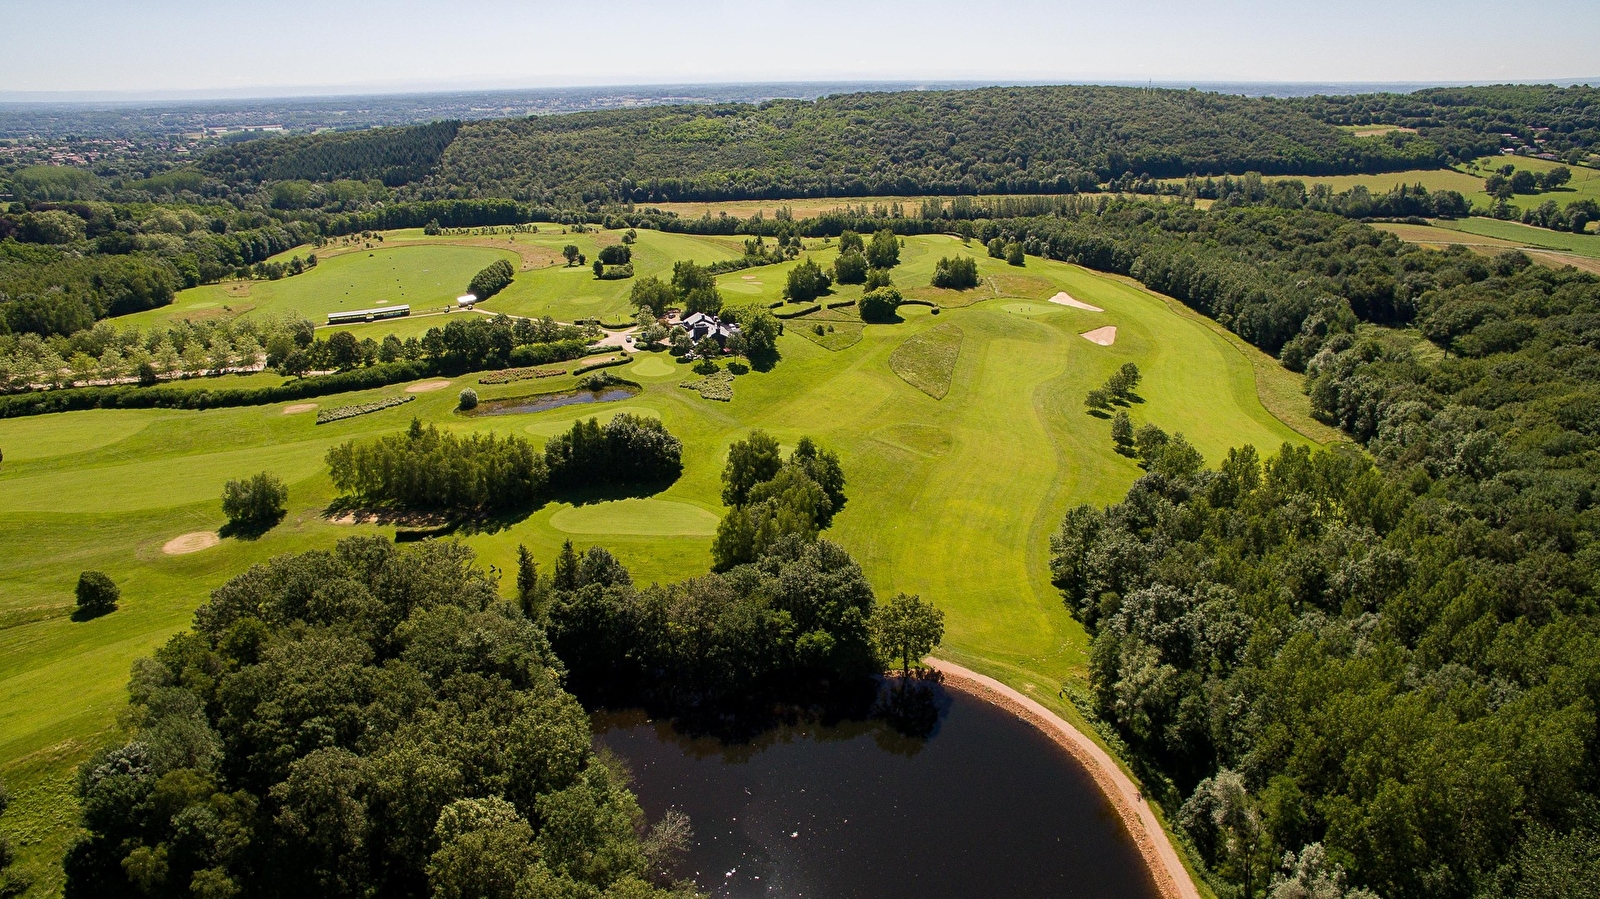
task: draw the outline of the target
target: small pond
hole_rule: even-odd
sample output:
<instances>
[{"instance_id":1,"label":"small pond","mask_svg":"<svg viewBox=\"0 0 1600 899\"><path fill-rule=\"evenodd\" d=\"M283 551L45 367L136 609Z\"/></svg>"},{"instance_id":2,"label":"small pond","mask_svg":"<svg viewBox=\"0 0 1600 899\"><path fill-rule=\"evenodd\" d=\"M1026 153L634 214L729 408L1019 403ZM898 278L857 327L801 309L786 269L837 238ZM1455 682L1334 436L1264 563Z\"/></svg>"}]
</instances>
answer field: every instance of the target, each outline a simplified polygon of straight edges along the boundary
<instances>
[{"instance_id":1,"label":"small pond","mask_svg":"<svg viewBox=\"0 0 1600 899\"><path fill-rule=\"evenodd\" d=\"M570 405L609 402L628 398L639 394L639 388L628 386L613 386L600 391L581 390L540 394L483 401L469 414L478 415L498 415L532 413Z\"/></svg>"},{"instance_id":2,"label":"small pond","mask_svg":"<svg viewBox=\"0 0 1600 899\"><path fill-rule=\"evenodd\" d=\"M781 726L745 743L724 743L713 737L691 737L638 711L598 713L594 719L596 743L624 759L634 773L634 790L652 822L672 807L689 815L695 836L677 872L716 897L853 897L943 899L1004 896L1157 899L1156 888L1133 841L1089 775L1057 744L1008 712L958 690L942 690L940 723L928 740L905 737L878 720Z\"/></svg>"}]
</instances>

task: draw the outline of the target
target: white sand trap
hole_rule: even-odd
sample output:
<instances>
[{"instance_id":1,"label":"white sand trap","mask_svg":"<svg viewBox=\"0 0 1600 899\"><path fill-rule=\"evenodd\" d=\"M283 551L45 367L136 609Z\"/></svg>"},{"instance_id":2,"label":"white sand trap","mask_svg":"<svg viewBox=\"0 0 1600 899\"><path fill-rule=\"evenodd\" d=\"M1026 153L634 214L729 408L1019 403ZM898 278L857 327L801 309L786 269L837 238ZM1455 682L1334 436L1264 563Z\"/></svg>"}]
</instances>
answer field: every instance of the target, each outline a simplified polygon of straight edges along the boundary
<instances>
[{"instance_id":1,"label":"white sand trap","mask_svg":"<svg viewBox=\"0 0 1600 899\"><path fill-rule=\"evenodd\" d=\"M436 391L449 387L452 382L445 380L437 380L418 383L409 386L405 388L405 392L414 394L419 393Z\"/></svg>"},{"instance_id":2,"label":"white sand trap","mask_svg":"<svg viewBox=\"0 0 1600 899\"><path fill-rule=\"evenodd\" d=\"M203 550L220 544L220 539L215 532L206 531L184 534L169 540L162 548L163 553L171 555L186 554Z\"/></svg>"},{"instance_id":3,"label":"white sand trap","mask_svg":"<svg viewBox=\"0 0 1600 899\"><path fill-rule=\"evenodd\" d=\"M1082 302L1074 298L1065 292L1060 292L1050 298L1049 302L1074 308L1095 312L1104 312L1102 308Z\"/></svg>"},{"instance_id":4,"label":"white sand trap","mask_svg":"<svg viewBox=\"0 0 1600 899\"><path fill-rule=\"evenodd\" d=\"M319 404L313 403L300 403L287 406L282 410L282 414L287 415L299 414L313 410L317 408Z\"/></svg>"},{"instance_id":5,"label":"white sand trap","mask_svg":"<svg viewBox=\"0 0 1600 899\"><path fill-rule=\"evenodd\" d=\"M1092 342L1102 346L1110 346L1114 344L1117 330L1115 326L1108 326L1081 333L1080 336Z\"/></svg>"},{"instance_id":6,"label":"white sand trap","mask_svg":"<svg viewBox=\"0 0 1600 899\"><path fill-rule=\"evenodd\" d=\"M755 281L757 280L756 276L746 275L740 277L741 279L747 281Z\"/></svg>"}]
</instances>

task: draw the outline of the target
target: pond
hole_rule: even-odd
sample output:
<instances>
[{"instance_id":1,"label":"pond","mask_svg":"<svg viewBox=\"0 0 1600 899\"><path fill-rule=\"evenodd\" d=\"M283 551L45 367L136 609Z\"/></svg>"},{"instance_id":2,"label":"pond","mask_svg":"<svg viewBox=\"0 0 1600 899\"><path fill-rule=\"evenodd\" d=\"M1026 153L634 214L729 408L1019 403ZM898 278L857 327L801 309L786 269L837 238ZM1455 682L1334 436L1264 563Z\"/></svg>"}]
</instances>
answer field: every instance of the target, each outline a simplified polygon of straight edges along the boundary
<instances>
[{"instance_id":1,"label":"pond","mask_svg":"<svg viewBox=\"0 0 1600 899\"><path fill-rule=\"evenodd\" d=\"M905 737L878 720L780 726L746 743L726 744L713 737L687 737L664 720L650 720L641 712L602 712L594 717L596 743L624 759L634 774L634 790L652 822L672 807L689 815L695 836L677 871L715 897L913 897L935 899L1005 896L1156 899L1159 895L1139 851L1092 778L1057 744L1012 714L969 694L945 688L939 725L928 740Z\"/></svg>"},{"instance_id":2,"label":"pond","mask_svg":"<svg viewBox=\"0 0 1600 899\"><path fill-rule=\"evenodd\" d=\"M497 415L533 413L569 405L608 402L629 398L638 394L640 388L629 386L615 386L599 391L581 390L530 395L483 401L470 413L476 415Z\"/></svg>"}]
</instances>

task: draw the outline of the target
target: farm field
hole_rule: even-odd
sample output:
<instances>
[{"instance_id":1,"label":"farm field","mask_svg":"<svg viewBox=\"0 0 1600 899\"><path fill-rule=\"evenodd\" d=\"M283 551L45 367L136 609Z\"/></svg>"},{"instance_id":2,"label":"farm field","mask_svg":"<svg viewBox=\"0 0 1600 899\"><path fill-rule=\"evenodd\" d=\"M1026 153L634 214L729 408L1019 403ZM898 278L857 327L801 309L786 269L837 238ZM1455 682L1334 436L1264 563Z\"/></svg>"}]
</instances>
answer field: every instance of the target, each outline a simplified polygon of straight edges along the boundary
<instances>
[{"instance_id":1,"label":"farm field","mask_svg":"<svg viewBox=\"0 0 1600 899\"><path fill-rule=\"evenodd\" d=\"M70 796L74 767L116 730L130 664L185 626L210 589L254 563L278 554L322 547L353 533L393 533L393 525L335 523L323 514L336 497L323 460L328 448L347 439L396 432L414 417L454 430L520 433L542 441L581 418L631 412L659 417L684 443L684 476L658 495L576 505L553 502L527 515L457 532L489 564L512 570L519 543L548 565L564 540L607 546L644 583L704 573L720 504L719 476L728 445L754 427L766 428L788 447L806 434L838 452L848 479L846 505L827 534L857 557L879 594L920 593L947 613L944 657L996 677L1072 718L1056 694L1061 681L1086 679L1087 640L1048 581L1048 539L1067 507L1117 501L1141 471L1112 449L1109 421L1086 413L1082 397L1124 362L1135 361L1145 376L1130 416L1185 434L1213 463L1231 446L1314 442L1269 413L1260 399L1256 361L1202 320L1133 285L1074 266L1029 258L1026 268L1012 268L953 237L932 235L907 239L894 279L911 296L939 302L944 308L904 307L900 324L860 326L859 339L831 349L786 327L776 369L736 377L732 403L712 402L678 386L687 370L663 354L646 354L615 372L644 386L640 395L613 404L569 407L528 415L465 417L453 413L458 389L471 385L487 400L569 388L571 377L484 387L470 374L401 406L323 426L297 404L202 411L92 411L1 421L0 538L9 549L0 559L0 773L14 793L13 827L24 863L42 877L36 891L60 888L52 863L70 838L77 812ZM265 469L291 486L286 521L255 541L230 538L198 551L172 555L163 548L178 536L218 530L222 484ZM386 237L383 250L335 256L299 279L250 285L305 290L367 272L440 267L455 248ZM104 569L124 591L121 610L84 623L70 620L73 584L82 569ZM586 277L554 270L549 284L523 275L505 295L518 314L568 316L575 303L554 279ZM640 231L641 259L667 270L674 254L710 259L735 252L722 242ZM729 301L777 299L788 263L722 276ZM978 258L983 284L964 293L926 288L935 260L957 252ZM947 391L939 400L897 374L891 358L912 339L944 348L914 370ZM405 394L398 386L316 399L324 409ZM461 270L474 270L498 251L462 246ZM1103 309L1099 313L1048 303L1059 290ZM1079 335L1108 325L1117 328L1114 344L1100 347ZM857 287L841 289L830 302L859 295ZM826 266L834 250L813 253Z\"/></svg>"},{"instance_id":2,"label":"farm field","mask_svg":"<svg viewBox=\"0 0 1600 899\"><path fill-rule=\"evenodd\" d=\"M1511 249L1521 249L1538 262L1555 267L1570 265L1588 271L1600 273L1600 236L1563 233L1510 222L1476 217L1457 221L1437 220L1431 226L1396 223L1375 223L1374 227L1390 232L1404 240L1435 248L1453 245L1466 246L1482 253L1491 255Z\"/></svg>"},{"instance_id":3,"label":"farm field","mask_svg":"<svg viewBox=\"0 0 1600 899\"><path fill-rule=\"evenodd\" d=\"M1550 199L1562 206L1580 199L1600 200L1600 169L1581 166L1566 165L1571 174L1571 180L1561 188L1543 193L1513 196L1511 203L1519 208L1537 206ZM1490 156L1475 160L1468 169L1481 178L1508 164L1519 170L1541 173L1565 164L1531 157L1515 156ZM1468 195L1468 200L1488 206L1492 200L1481 190L1481 185L1476 193Z\"/></svg>"}]
</instances>

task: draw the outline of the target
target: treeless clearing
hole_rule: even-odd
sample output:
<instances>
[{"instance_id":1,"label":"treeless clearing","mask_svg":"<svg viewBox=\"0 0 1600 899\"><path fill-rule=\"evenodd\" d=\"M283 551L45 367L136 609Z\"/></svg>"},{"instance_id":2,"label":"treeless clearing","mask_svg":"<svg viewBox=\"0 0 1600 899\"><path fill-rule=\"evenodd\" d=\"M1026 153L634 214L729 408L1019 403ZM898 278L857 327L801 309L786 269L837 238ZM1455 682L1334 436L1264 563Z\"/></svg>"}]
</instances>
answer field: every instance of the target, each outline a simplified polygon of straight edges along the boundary
<instances>
[{"instance_id":1,"label":"treeless clearing","mask_svg":"<svg viewBox=\"0 0 1600 899\"><path fill-rule=\"evenodd\" d=\"M447 388L452 384L447 380L436 380L416 383L405 388L405 392L414 394L419 393L431 392Z\"/></svg>"},{"instance_id":2,"label":"treeless clearing","mask_svg":"<svg viewBox=\"0 0 1600 899\"><path fill-rule=\"evenodd\" d=\"M282 410L282 414L287 415L299 414L313 410L318 407L318 403L298 403L286 407Z\"/></svg>"},{"instance_id":3,"label":"treeless clearing","mask_svg":"<svg viewBox=\"0 0 1600 899\"><path fill-rule=\"evenodd\" d=\"M1050 298L1049 302L1093 312L1103 312L1104 310L1099 307L1079 301L1063 291L1056 294Z\"/></svg>"},{"instance_id":4,"label":"treeless clearing","mask_svg":"<svg viewBox=\"0 0 1600 899\"><path fill-rule=\"evenodd\" d=\"M179 555L197 552L220 544L220 539L215 532L203 531L181 535L170 540L163 545L162 552L168 555Z\"/></svg>"},{"instance_id":5,"label":"treeless clearing","mask_svg":"<svg viewBox=\"0 0 1600 899\"><path fill-rule=\"evenodd\" d=\"M1102 346L1110 346L1114 344L1117 330L1115 326L1107 326L1079 334L1080 336L1092 342Z\"/></svg>"}]
</instances>

